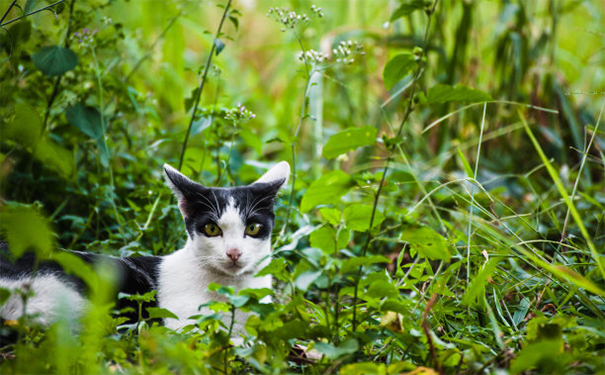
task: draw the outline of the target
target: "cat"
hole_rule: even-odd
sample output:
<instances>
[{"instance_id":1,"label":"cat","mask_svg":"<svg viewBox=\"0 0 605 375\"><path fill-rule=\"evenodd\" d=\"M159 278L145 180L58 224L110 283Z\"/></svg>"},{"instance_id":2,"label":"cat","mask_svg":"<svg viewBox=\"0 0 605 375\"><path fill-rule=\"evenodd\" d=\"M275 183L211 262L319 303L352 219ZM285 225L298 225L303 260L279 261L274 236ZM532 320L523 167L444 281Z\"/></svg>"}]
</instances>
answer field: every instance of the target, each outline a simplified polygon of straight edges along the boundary
<instances>
[{"instance_id":1,"label":"cat","mask_svg":"<svg viewBox=\"0 0 605 375\"><path fill-rule=\"evenodd\" d=\"M234 287L238 290L246 288L272 288L272 280L270 275L255 277L256 273L271 261L271 235L275 220L273 204L278 191L288 182L290 168L288 162L279 162L252 184L245 186L226 188L206 187L193 181L167 164L164 165L164 178L177 199L179 209L184 219L187 236L187 242L183 248L165 256L150 256L117 258L82 252L70 251L92 266L101 262L107 263L117 272L116 293L141 294L157 290L156 300L145 306L158 306L172 312L177 318L165 318L163 324L176 331L197 321L191 317L209 313L208 307L199 307L212 300L221 301L225 298L207 289L211 283ZM77 317L86 311L86 284L77 277L65 273L59 265L51 261L37 262L33 254L29 253L14 262L0 259L0 287L14 291L0 308L0 318L7 320L17 320L24 312L43 325L50 325L67 312ZM235 331L241 331L247 315L237 310L235 317L236 324ZM137 306L132 301L116 298L118 309ZM124 315L131 320L137 321L138 313L133 309ZM23 292L33 292L24 305ZM0 252L8 253L6 246L0 244ZM232 317L226 317L226 323L228 327Z\"/></svg>"}]
</instances>

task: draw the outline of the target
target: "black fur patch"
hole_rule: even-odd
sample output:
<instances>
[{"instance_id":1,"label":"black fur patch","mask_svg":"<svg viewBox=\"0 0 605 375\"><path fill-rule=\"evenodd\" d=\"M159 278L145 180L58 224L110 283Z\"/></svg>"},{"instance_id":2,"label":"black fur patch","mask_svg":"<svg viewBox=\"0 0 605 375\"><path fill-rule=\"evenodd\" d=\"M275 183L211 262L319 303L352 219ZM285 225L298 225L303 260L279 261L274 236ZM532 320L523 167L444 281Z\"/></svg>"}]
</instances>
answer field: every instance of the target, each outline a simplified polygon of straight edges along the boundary
<instances>
[{"instance_id":1,"label":"black fur patch","mask_svg":"<svg viewBox=\"0 0 605 375\"><path fill-rule=\"evenodd\" d=\"M157 289L159 268L162 258L153 256L118 258L89 253L69 251L94 267L99 262L107 262L115 269L117 278L115 282L116 298L116 307L119 311L128 307L130 311L120 315L128 318L130 322L135 322L138 318L137 303L128 300L117 298L117 293L138 294L144 294ZM34 275L47 275L51 274L72 286L82 295L88 295L88 290L86 283L76 276L66 273L59 263L51 261L38 261L34 253L28 252L14 262L5 244L0 246L0 276L5 279L17 280ZM156 302L143 304L143 316L147 318L146 307L158 306Z\"/></svg>"}]
</instances>

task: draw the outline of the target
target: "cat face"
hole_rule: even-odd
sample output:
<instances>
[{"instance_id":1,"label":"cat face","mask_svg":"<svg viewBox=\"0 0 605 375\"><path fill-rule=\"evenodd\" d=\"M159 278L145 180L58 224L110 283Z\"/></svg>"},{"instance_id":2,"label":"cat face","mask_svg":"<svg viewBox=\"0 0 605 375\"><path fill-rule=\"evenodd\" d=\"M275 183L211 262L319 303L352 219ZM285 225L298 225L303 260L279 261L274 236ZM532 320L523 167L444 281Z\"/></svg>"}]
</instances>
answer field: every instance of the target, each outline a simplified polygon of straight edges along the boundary
<instances>
[{"instance_id":1,"label":"cat face","mask_svg":"<svg viewBox=\"0 0 605 375\"><path fill-rule=\"evenodd\" d=\"M257 272L259 264L269 262L271 235L275 220L273 206L275 197L278 191L285 183L289 177L290 169L287 162L280 162L251 185L231 188L218 188L206 187L191 180L167 164L164 165L166 180L178 200L178 206L184 218L189 239L187 246L191 246L202 267L227 275L238 275Z\"/></svg>"}]
</instances>

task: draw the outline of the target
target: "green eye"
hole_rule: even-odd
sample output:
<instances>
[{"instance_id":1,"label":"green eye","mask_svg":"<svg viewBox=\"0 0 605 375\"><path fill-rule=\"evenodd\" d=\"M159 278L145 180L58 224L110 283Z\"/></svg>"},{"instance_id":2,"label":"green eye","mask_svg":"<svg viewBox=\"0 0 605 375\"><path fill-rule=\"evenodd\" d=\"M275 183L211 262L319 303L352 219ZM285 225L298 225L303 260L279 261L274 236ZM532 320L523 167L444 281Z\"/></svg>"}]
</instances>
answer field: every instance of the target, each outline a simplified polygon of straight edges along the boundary
<instances>
[{"instance_id":1,"label":"green eye","mask_svg":"<svg viewBox=\"0 0 605 375\"><path fill-rule=\"evenodd\" d=\"M252 223L247 225L245 230L245 234L250 236L254 236L258 234L261 228L261 224L257 223Z\"/></svg>"},{"instance_id":2,"label":"green eye","mask_svg":"<svg viewBox=\"0 0 605 375\"><path fill-rule=\"evenodd\" d=\"M204 231L206 235L210 237L214 237L219 235L221 234L221 230L217 225L213 223L209 223L204 226Z\"/></svg>"}]
</instances>

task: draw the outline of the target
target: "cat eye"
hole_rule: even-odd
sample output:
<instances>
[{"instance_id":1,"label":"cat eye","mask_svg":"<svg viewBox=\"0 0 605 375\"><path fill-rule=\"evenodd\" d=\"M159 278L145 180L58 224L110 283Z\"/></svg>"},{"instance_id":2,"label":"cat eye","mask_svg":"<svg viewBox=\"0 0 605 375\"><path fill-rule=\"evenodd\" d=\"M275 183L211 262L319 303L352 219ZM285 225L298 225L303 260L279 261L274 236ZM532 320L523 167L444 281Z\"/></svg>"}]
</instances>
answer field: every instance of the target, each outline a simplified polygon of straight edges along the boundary
<instances>
[{"instance_id":1,"label":"cat eye","mask_svg":"<svg viewBox=\"0 0 605 375\"><path fill-rule=\"evenodd\" d=\"M205 225L203 229L205 234L210 237L214 237L219 235L222 233L221 230L216 224L212 223L209 223Z\"/></svg>"},{"instance_id":2,"label":"cat eye","mask_svg":"<svg viewBox=\"0 0 605 375\"><path fill-rule=\"evenodd\" d=\"M253 236L257 235L259 233L261 228L261 224L259 223L251 223L246 226L245 233L246 235Z\"/></svg>"}]
</instances>

